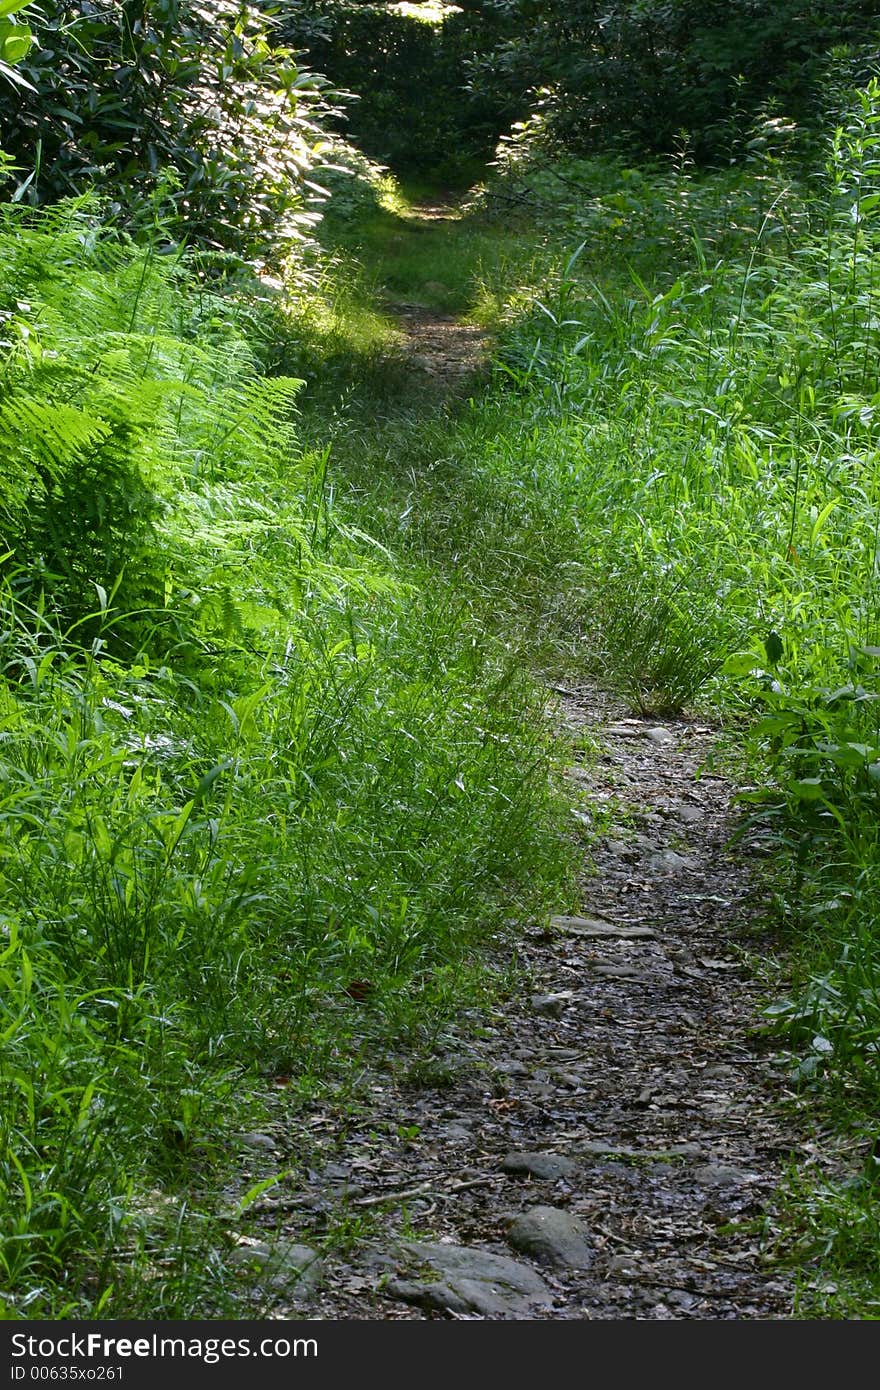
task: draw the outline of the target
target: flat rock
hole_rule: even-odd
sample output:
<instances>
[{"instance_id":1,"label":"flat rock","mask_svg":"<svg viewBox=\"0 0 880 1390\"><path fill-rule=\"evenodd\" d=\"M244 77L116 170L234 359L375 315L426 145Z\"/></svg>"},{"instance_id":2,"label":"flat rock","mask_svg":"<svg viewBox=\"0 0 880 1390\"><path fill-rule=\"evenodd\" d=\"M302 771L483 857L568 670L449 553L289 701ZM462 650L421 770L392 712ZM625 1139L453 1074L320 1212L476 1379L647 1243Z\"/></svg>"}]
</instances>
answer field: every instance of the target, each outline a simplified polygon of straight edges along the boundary
<instances>
[{"instance_id":1,"label":"flat rock","mask_svg":"<svg viewBox=\"0 0 880 1390\"><path fill-rule=\"evenodd\" d=\"M464 1123L453 1123L446 1126L443 1131L443 1140L458 1143L468 1143L473 1142L473 1130Z\"/></svg>"},{"instance_id":2,"label":"flat rock","mask_svg":"<svg viewBox=\"0 0 880 1390\"><path fill-rule=\"evenodd\" d=\"M547 1206L536 1206L514 1218L508 1229L507 1237L511 1245L517 1250L550 1265L581 1270L589 1268L593 1261L594 1253L587 1227L578 1218L563 1210Z\"/></svg>"},{"instance_id":3,"label":"flat rock","mask_svg":"<svg viewBox=\"0 0 880 1390\"><path fill-rule=\"evenodd\" d=\"M618 924L599 917L559 916L551 919L550 927L569 935L591 939L607 938L631 940L654 938L656 934L650 927L638 925Z\"/></svg>"},{"instance_id":4,"label":"flat rock","mask_svg":"<svg viewBox=\"0 0 880 1390\"><path fill-rule=\"evenodd\" d=\"M262 1132L254 1131L240 1135L240 1143L246 1147L256 1150L275 1151L278 1147L276 1141L271 1135Z\"/></svg>"},{"instance_id":5,"label":"flat rock","mask_svg":"<svg viewBox=\"0 0 880 1390\"><path fill-rule=\"evenodd\" d=\"M271 1245L263 1242L243 1243L236 1246L229 1257L233 1263L253 1270L261 1280L277 1288L288 1290L294 1285L296 1292L310 1294L317 1289L323 1278L323 1265L316 1251L310 1247L288 1240L280 1240Z\"/></svg>"},{"instance_id":6,"label":"flat rock","mask_svg":"<svg viewBox=\"0 0 880 1390\"><path fill-rule=\"evenodd\" d=\"M676 741L675 735L667 728L663 726L655 726L646 730L644 736L653 743L660 745L673 745Z\"/></svg>"},{"instance_id":7,"label":"flat rock","mask_svg":"<svg viewBox=\"0 0 880 1390\"><path fill-rule=\"evenodd\" d=\"M627 982L650 984L656 982L655 978L634 967L622 965L598 964L594 968L595 973L600 977Z\"/></svg>"},{"instance_id":8,"label":"flat rock","mask_svg":"<svg viewBox=\"0 0 880 1390\"><path fill-rule=\"evenodd\" d=\"M688 856L684 856L671 849L664 849L652 855L649 862L650 867L653 871L668 874L675 874L694 869L696 865L694 859Z\"/></svg>"},{"instance_id":9,"label":"flat rock","mask_svg":"<svg viewBox=\"0 0 880 1390\"><path fill-rule=\"evenodd\" d=\"M502 1162L502 1170L510 1174L530 1176L545 1180L551 1180L571 1176L577 1172L578 1166L576 1162L564 1155L536 1152L511 1152L506 1155Z\"/></svg>"},{"instance_id":10,"label":"flat rock","mask_svg":"<svg viewBox=\"0 0 880 1390\"><path fill-rule=\"evenodd\" d=\"M530 1004L534 1012L549 1017L560 1018L566 1006L571 1003L572 997L571 993L564 992L555 994L535 995L531 996Z\"/></svg>"},{"instance_id":11,"label":"flat rock","mask_svg":"<svg viewBox=\"0 0 880 1390\"><path fill-rule=\"evenodd\" d=\"M487 1317L521 1317L550 1306L554 1300L551 1292L538 1273L528 1265L482 1249L432 1242L404 1241L399 1248L400 1261L404 1266L404 1277L388 1282L384 1291L392 1297L430 1309L460 1313L475 1313Z\"/></svg>"},{"instance_id":12,"label":"flat rock","mask_svg":"<svg viewBox=\"0 0 880 1390\"><path fill-rule=\"evenodd\" d=\"M694 1169L693 1174L696 1180L703 1185L712 1186L740 1186L752 1181L754 1175L734 1166L722 1163L707 1163Z\"/></svg>"},{"instance_id":13,"label":"flat rock","mask_svg":"<svg viewBox=\"0 0 880 1390\"><path fill-rule=\"evenodd\" d=\"M498 1074L509 1076L526 1076L530 1074L530 1069L524 1062L518 1059L507 1060L495 1062L494 1069Z\"/></svg>"},{"instance_id":14,"label":"flat rock","mask_svg":"<svg viewBox=\"0 0 880 1390\"><path fill-rule=\"evenodd\" d=\"M578 1145L579 1151L586 1155L599 1158L617 1158L637 1162L664 1162L673 1159L695 1159L703 1156L705 1151L697 1144L688 1142L671 1145L663 1149L637 1148L623 1144L606 1141L586 1141Z\"/></svg>"}]
</instances>

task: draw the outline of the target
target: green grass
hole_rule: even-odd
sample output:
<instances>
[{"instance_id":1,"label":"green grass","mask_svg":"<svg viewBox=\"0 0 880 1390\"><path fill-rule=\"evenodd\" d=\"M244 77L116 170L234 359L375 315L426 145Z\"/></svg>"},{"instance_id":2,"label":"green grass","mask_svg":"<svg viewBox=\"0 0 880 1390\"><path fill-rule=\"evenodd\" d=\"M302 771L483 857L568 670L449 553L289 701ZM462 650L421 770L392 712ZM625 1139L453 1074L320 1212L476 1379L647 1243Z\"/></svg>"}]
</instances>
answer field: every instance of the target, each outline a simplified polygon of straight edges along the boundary
<instances>
[{"instance_id":1,"label":"green grass","mask_svg":"<svg viewBox=\"0 0 880 1390\"><path fill-rule=\"evenodd\" d=\"M428 1047L440 1020L479 988L481 953L510 922L566 892L566 847L549 779L553 759L536 690L452 587L424 585L336 507L325 448L304 448L297 420L302 382L260 370L291 338L281 305L231 262L228 275L120 241L86 203L36 215L8 207L0 233L9 277L2 427L5 431L0 710L0 1292L5 1317L186 1316L252 1311L246 1281L229 1266L230 1222L223 1190L237 1172L229 1134L253 1128L279 1075L292 1100L351 1088L365 1058ZM349 354L378 357L382 320L356 304L339 332ZM331 337L317 307L309 330L326 345Z\"/></svg>"},{"instance_id":2,"label":"green grass","mask_svg":"<svg viewBox=\"0 0 880 1390\"><path fill-rule=\"evenodd\" d=\"M847 1177L817 1188L803 1231L820 1284L837 1289L820 1300L824 1316L875 1315L877 1276L867 1251L874 1216L874 1177L859 1155L875 1134L880 1008L878 777L877 400L878 89L855 96L820 171L787 167L775 152L771 121L750 163L723 173L697 176L685 161L635 170L611 159L584 162L517 159L456 223L408 230L399 210L358 223L346 244L378 274L368 293L416 299L429 274L456 292L449 305L492 326L497 341L494 383L475 397L426 406L404 390L388 390L379 410L362 410L355 388L347 415L304 414L306 436L332 435L340 507L393 549L414 576L440 575L480 613L485 629L532 666L574 677L588 673L621 692L640 711L666 714L701 705L745 738L744 806L772 848L779 925L790 950L791 989L768 1013L800 1087L834 1126L860 1136ZM802 1198L792 1190L793 1221Z\"/></svg>"}]
</instances>

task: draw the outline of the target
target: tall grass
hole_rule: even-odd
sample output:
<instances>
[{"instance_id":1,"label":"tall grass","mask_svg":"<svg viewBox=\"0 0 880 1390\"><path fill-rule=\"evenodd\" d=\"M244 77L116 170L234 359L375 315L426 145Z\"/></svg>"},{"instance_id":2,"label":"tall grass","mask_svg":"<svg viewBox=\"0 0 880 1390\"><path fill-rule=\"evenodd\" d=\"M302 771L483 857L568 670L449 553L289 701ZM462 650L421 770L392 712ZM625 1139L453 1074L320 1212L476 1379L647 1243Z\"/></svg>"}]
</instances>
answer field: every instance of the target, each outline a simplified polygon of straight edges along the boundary
<instances>
[{"instance_id":1,"label":"tall grass","mask_svg":"<svg viewBox=\"0 0 880 1390\"><path fill-rule=\"evenodd\" d=\"M169 255L160 243L139 250L104 226L99 206L77 202L41 215L5 208L0 243L7 268L3 362L4 490L0 592L0 1290L4 1316L182 1316L247 1308L224 1269L223 1181L233 1176L229 1134L251 1126L273 1077L283 1076L292 1098L351 1075L363 1050L428 1039L489 938L564 878L564 852L548 779L550 755L536 691L454 594L422 592L382 548L335 511L326 449L304 450L296 432L302 380L262 372L290 332L279 304L238 264Z\"/></svg>"},{"instance_id":2,"label":"tall grass","mask_svg":"<svg viewBox=\"0 0 880 1390\"><path fill-rule=\"evenodd\" d=\"M746 163L714 175L696 175L684 154L671 166L634 170L612 160L553 162L539 152L480 193L454 235L465 244L501 211L510 247L531 243L532 262L483 256L471 261L470 303L491 304L499 337L494 391L424 420L393 416L340 452L352 487L346 504L417 568L438 568L482 609L486 624L513 648L550 669L597 673L645 712L668 713L702 704L749 734L744 808L773 850L779 920L794 950L794 992L768 1007L768 1024L786 1040L796 1076L854 1132L857 1160L849 1187L813 1192L803 1258L820 1262L832 1249L840 1299L805 1291L803 1307L876 1309L876 1271L864 1252L875 1209L877 1054L880 1043L879 832L878 420L880 350L877 273L880 231L880 88L876 81L852 98L817 170L786 159L792 126L774 117L757 131ZM501 263L521 276L505 285L498 276Z\"/></svg>"}]
</instances>

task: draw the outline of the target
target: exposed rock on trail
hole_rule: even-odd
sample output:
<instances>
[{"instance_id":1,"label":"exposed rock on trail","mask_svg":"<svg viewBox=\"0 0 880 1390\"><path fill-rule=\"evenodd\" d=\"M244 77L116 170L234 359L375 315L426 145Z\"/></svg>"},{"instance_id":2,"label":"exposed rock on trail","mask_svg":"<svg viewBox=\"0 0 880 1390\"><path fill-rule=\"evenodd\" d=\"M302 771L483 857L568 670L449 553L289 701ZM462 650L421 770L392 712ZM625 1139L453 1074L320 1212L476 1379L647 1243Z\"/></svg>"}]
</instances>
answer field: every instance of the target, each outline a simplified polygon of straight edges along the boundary
<instances>
[{"instance_id":1,"label":"exposed rock on trail","mask_svg":"<svg viewBox=\"0 0 880 1390\"><path fill-rule=\"evenodd\" d=\"M369 1107L338 1143L335 1116L315 1110L314 1149L326 1159L302 1192L262 1204L263 1220L282 1237L320 1247L322 1231L335 1216L373 1217L368 1239L346 1256L324 1256L325 1280L305 1311L317 1318L762 1319L791 1317L792 1291L788 1278L765 1263L761 1232L794 1140L773 1108L785 1089L784 1071L752 1036L758 993L740 947L755 947L746 851L730 852L729 786L719 777L699 775L712 744L712 731L682 720L658 726L613 715L595 695L562 697L558 716L583 747L597 736L606 749L597 760L570 768L571 807L581 817L604 804L603 829L584 872L580 912L534 926L517 948L531 983L487 1020L469 1012L441 1036L433 1065L415 1088L402 1069L368 1076ZM295 1155L302 1117L297 1114L283 1143ZM303 1315L296 1302L271 1315Z\"/></svg>"}]
</instances>

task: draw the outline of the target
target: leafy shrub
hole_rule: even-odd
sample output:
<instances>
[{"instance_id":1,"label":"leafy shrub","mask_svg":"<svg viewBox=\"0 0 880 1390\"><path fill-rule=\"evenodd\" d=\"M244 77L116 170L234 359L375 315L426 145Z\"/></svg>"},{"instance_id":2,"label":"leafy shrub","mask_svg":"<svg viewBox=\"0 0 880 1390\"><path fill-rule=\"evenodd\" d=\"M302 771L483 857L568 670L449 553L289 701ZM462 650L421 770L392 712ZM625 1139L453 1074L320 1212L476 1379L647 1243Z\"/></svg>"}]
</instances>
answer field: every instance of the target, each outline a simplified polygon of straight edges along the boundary
<instances>
[{"instance_id":1,"label":"leafy shrub","mask_svg":"<svg viewBox=\"0 0 880 1390\"><path fill-rule=\"evenodd\" d=\"M289 43L308 49L309 59L338 86L356 96L345 108L346 128L365 152L399 172L457 182L490 154L508 119L504 105L466 90L467 65L492 30L491 21L460 12L422 15L412 7L334 0L309 0L282 21L281 31Z\"/></svg>"},{"instance_id":2,"label":"leafy shrub","mask_svg":"<svg viewBox=\"0 0 880 1390\"><path fill-rule=\"evenodd\" d=\"M292 53L271 43L271 22L258 8L235 0L154 0L120 4L112 0L93 0L81 6L53 0L33 10L34 44L17 68L26 85L0 87L0 119L4 146L23 174L19 195L34 203L50 202L95 186L112 198L121 219L130 225L151 224L158 191L166 231L175 237L265 258L271 246L301 235L314 220L309 172L321 141L322 81L298 66Z\"/></svg>"},{"instance_id":3,"label":"leafy shrub","mask_svg":"<svg viewBox=\"0 0 880 1390\"><path fill-rule=\"evenodd\" d=\"M761 109L809 123L827 112L827 70L833 52L837 66L848 61L850 82L867 80L878 11L876 0L823 1L806 7L797 0L676 0L514 0L513 4L481 11L495 21L496 44L487 43L471 64L470 87L485 100L535 108L537 94L541 94L549 133L563 150L579 153L608 151L609 146L654 153L671 151L682 129L689 132L701 160L726 158L742 149L744 131Z\"/></svg>"}]
</instances>

